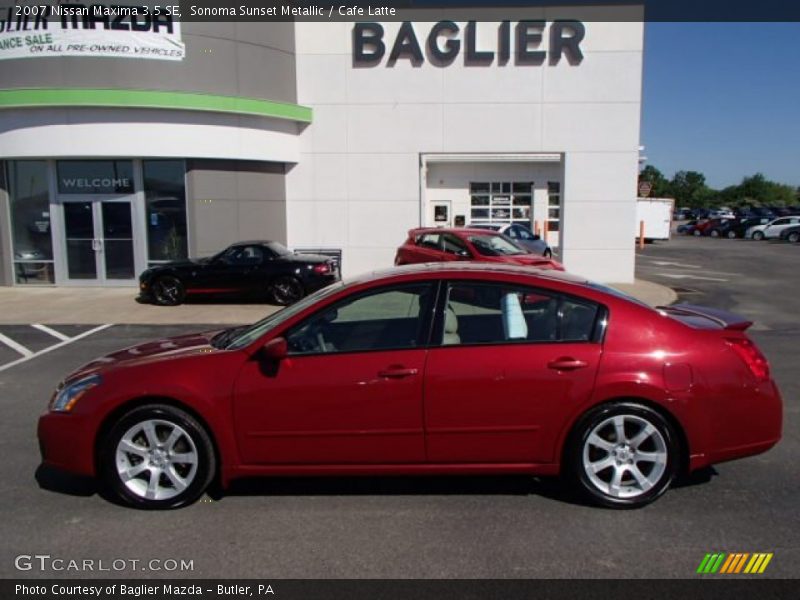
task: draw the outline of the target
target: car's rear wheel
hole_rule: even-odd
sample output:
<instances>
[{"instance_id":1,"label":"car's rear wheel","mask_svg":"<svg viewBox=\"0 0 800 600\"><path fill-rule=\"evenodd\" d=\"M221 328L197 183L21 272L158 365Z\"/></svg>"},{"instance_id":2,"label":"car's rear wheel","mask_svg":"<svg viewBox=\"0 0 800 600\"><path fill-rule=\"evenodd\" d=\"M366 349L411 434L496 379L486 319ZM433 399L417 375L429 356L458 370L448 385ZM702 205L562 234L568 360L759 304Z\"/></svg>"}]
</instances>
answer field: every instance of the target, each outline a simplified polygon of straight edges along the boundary
<instances>
[{"instance_id":1,"label":"car's rear wheel","mask_svg":"<svg viewBox=\"0 0 800 600\"><path fill-rule=\"evenodd\" d=\"M173 276L162 276L155 280L152 285L152 296L156 304L164 306L173 306L181 304L185 299L186 294L184 286L180 280Z\"/></svg>"},{"instance_id":2,"label":"car's rear wheel","mask_svg":"<svg viewBox=\"0 0 800 600\"><path fill-rule=\"evenodd\" d=\"M792 243L796 243L800 242L800 232L790 232L787 237L788 241Z\"/></svg>"},{"instance_id":3,"label":"car's rear wheel","mask_svg":"<svg viewBox=\"0 0 800 600\"><path fill-rule=\"evenodd\" d=\"M712 238L716 238L720 237L720 233L719 230L715 229L713 230L711 230L710 235Z\"/></svg>"},{"instance_id":4,"label":"car's rear wheel","mask_svg":"<svg viewBox=\"0 0 800 600\"><path fill-rule=\"evenodd\" d=\"M210 437L201 424L187 412L169 405L153 404L134 408L112 425L99 450L99 467L102 479L112 493L127 505L147 509L162 509L177 508L193 503L205 492L215 474L215 453Z\"/></svg>"},{"instance_id":5,"label":"car's rear wheel","mask_svg":"<svg viewBox=\"0 0 800 600\"><path fill-rule=\"evenodd\" d=\"M757 231L753 233L752 238L757 241L760 241L764 239L764 233L761 231Z\"/></svg>"},{"instance_id":6,"label":"car's rear wheel","mask_svg":"<svg viewBox=\"0 0 800 600\"><path fill-rule=\"evenodd\" d=\"M702 233L700 230L696 229L692 231L693 235L698 237L702 235Z\"/></svg>"},{"instance_id":7,"label":"car's rear wheel","mask_svg":"<svg viewBox=\"0 0 800 600\"><path fill-rule=\"evenodd\" d=\"M737 235L735 231L731 230L730 229L727 233L728 240L729 239L733 239L737 238Z\"/></svg>"},{"instance_id":8,"label":"car's rear wheel","mask_svg":"<svg viewBox=\"0 0 800 600\"><path fill-rule=\"evenodd\" d=\"M294 277L288 276L280 277L273 281L269 288L269 295L275 303L284 306L293 304L302 298L305 293L302 283Z\"/></svg>"},{"instance_id":9,"label":"car's rear wheel","mask_svg":"<svg viewBox=\"0 0 800 600\"><path fill-rule=\"evenodd\" d=\"M677 472L679 449L676 434L669 422L658 412L646 406L630 402L619 402L601 406L589 412L580 420L571 437L566 456L567 468L573 483L584 497L597 504L613 508L638 508L655 500L667 490Z\"/></svg>"}]
</instances>

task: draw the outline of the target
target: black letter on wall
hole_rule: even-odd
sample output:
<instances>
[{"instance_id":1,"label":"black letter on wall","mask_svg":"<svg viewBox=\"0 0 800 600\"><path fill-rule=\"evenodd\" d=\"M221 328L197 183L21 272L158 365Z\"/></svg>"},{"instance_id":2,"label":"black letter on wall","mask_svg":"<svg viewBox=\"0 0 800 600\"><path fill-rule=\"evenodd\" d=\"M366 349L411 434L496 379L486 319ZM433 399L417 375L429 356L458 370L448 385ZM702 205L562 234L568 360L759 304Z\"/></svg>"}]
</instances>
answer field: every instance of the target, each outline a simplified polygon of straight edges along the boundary
<instances>
[{"instance_id":1,"label":"black letter on wall","mask_svg":"<svg viewBox=\"0 0 800 600\"><path fill-rule=\"evenodd\" d=\"M401 26L389 57L388 64L394 64L398 58L409 58L416 67L424 62L424 57L415 34L412 23L405 20Z\"/></svg>"},{"instance_id":2,"label":"black letter on wall","mask_svg":"<svg viewBox=\"0 0 800 600\"><path fill-rule=\"evenodd\" d=\"M440 21L433 26L427 39L427 47L428 51L438 66L445 66L451 64L458 54L460 50L460 40L448 38L444 45L447 50L442 50L438 44L438 39L439 35L445 32L455 35L459 32L459 26L455 23L451 21Z\"/></svg>"},{"instance_id":3,"label":"black letter on wall","mask_svg":"<svg viewBox=\"0 0 800 600\"><path fill-rule=\"evenodd\" d=\"M476 21L469 21L466 28L466 43L465 64L476 63L490 65L494 58L494 52L490 51L478 51L476 48Z\"/></svg>"},{"instance_id":4,"label":"black letter on wall","mask_svg":"<svg viewBox=\"0 0 800 600\"><path fill-rule=\"evenodd\" d=\"M576 21L555 21L551 27L550 41L551 43L549 64L554 65L558 63L561 57L562 53L566 54L568 60L571 65L576 65L581 63L583 59L583 54L580 48L580 42L585 38L585 28L582 22ZM566 31L570 31L572 34L566 37L562 34Z\"/></svg>"},{"instance_id":5,"label":"black letter on wall","mask_svg":"<svg viewBox=\"0 0 800 600\"><path fill-rule=\"evenodd\" d=\"M355 23L353 30L353 61L357 63L378 64L385 54L385 46L382 40L384 33L384 29L382 25L378 23ZM367 52L367 47L373 48Z\"/></svg>"},{"instance_id":6,"label":"black letter on wall","mask_svg":"<svg viewBox=\"0 0 800 600\"><path fill-rule=\"evenodd\" d=\"M540 65L544 62L547 53L543 50L532 50L528 48L532 43L534 47L539 47L542 41L542 36L545 26L545 22L540 20L533 21L520 21L516 27L516 44L517 64Z\"/></svg>"}]
</instances>

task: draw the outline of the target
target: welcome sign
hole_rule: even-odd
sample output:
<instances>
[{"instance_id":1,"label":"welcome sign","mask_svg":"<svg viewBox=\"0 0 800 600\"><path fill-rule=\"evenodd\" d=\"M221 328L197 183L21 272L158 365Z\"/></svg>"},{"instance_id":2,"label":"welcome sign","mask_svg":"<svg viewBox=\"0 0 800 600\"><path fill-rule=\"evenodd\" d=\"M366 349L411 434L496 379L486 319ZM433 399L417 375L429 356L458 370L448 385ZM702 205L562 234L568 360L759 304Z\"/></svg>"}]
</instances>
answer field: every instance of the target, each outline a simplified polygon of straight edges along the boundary
<instances>
[{"instance_id":1,"label":"welcome sign","mask_svg":"<svg viewBox=\"0 0 800 600\"><path fill-rule=\"evenodd\" d=\"M77 3L29 5L16 4L10 5L0 2L0 59L63 56L99 56L181 61L185 55L185 47L181 37L180 22L163 7L127 6L113 4L81 4Z\"/></svg>"}]
</instances>

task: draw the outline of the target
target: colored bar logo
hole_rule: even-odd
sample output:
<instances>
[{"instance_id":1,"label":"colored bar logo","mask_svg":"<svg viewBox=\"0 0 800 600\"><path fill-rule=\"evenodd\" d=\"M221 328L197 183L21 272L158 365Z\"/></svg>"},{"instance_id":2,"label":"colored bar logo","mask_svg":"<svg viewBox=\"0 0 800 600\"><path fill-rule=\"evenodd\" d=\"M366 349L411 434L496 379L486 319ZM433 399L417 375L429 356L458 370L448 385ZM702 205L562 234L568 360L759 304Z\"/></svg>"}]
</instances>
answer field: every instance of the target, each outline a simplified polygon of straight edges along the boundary
<instances>
[{"instance_id":1,"label":"colored bar logo","mask_svg":"<svg viewBox=\"0 0 800 600\"><path fill-rule=\"evenodd\" d=\"M762 574L773 557L773 553L707 553L698 567L696 572L700 574Z\"/></svg>"}]
</instances>

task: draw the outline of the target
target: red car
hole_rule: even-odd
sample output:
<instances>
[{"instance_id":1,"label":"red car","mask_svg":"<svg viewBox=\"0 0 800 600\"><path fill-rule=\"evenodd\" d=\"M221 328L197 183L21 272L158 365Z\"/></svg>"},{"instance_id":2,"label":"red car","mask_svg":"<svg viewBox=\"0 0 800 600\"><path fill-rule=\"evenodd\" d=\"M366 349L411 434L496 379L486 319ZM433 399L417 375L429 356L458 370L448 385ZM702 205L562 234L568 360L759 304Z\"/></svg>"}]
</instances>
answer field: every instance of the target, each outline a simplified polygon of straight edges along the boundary
<instances>
[{"instance_id":1,"label":"red car","mask_svg":"<svg viewBox=\"0 0 800 600\"><path fill-rule=\"evenodd\" d=\"M395 259L395 265L422 263L456 261L477 261L532 266L544 269L564 270L563 266L557 261L532 253L503 234L479 228L417 228L409 231L407 240L398 248Z\"/></svg>"},{"instance_id":2,"label":"red car","mask_svg":"<svg viewBox=\"0 0 800 600\"><path fill-rule=\"evenodd\" d=\"M568 274L503 265L442 263L398 268L319 291L253 325L162 340L125 349L90 363L68 376L58 388L37 428L44 465L101 479L123 502L142 508L173 508L196 501L214 479L224 488L235 478L276 475L419 475L511 473L564 476L595 503L611 507L638 507L659 498L677 475L718 462L762 453L780 441L783 403L764 356L744 332L751 323L727 312L694 306L653 309L615 291Z\"/></svg>"}]
</instances>

